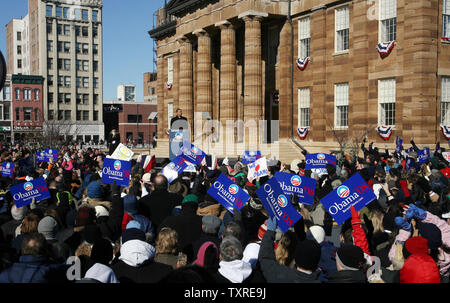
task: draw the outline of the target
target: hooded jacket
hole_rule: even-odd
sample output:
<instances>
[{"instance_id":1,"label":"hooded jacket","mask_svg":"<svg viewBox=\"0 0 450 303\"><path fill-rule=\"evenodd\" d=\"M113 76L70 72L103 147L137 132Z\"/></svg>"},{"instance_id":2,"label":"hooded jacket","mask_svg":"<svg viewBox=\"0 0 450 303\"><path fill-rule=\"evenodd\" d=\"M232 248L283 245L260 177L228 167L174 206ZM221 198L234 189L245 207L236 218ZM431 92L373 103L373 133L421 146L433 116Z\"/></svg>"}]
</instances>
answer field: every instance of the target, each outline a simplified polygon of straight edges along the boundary
<instances>
[{"instance_id":1,"label":"hooded jacket","mask_svg":"<svg viewBox=\"0 0 450 303\"><path fill-rule=\"evenodd\" d=\"M103 264L99 263L95 263L85 274L85 278L89 279L93 279L102 283L119 283L119 282L111 268Z\"/></svg>"},{"instance_id":2,"label":"hooded jacket","mask_svg":"<svg viewBox=\"0 0 450 303\"><path fill-rule=\"evenodd\" d=\"M423 254L413 254L405 260L404 265L400 271L400 283L440 283L441 279L438 267L434 261L429 255Z\"/></svg>"},{"instance_id":3,"label":"hooded jacket","mask_svg":"<svg viewBox=\"0 0 450 303\"><path fill-rule=\"evenodd\" d=\"M243 283L252 273L252 269L251 264L242 260L235 260L230 262L220 261L219 266L218 273L232 283Z\"/></svg>"},{"instance_id":4,"label":"hooded jacket","mask_svg":"<svg viewBox=\"0 0 450 303\"><path fill-rule=\"evenodd\" d=\"M111 267L118 280L122 283L155 283L159 281L171 272L172 267L168 265L156 262L154 262L155 249L152 245L140 240L129 240L121 245L119 261L112 265Z\"/></svg>"}]
</instances>

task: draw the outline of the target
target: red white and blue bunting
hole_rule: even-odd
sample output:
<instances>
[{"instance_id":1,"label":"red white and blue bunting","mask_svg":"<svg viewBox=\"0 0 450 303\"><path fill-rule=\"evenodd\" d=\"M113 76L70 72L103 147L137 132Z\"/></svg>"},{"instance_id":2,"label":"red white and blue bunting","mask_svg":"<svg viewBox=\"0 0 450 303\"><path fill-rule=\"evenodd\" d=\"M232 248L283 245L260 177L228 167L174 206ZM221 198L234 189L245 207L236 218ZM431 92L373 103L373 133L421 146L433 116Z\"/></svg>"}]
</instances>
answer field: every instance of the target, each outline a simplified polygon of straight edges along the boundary
<instances>
[{"instance_id":1,"label":"red white and blue bunting","mask_svg":"<svg viewBox=\"0 0 450 303\"><path fill-rule=\"evenodd\" d=\"M391 41L387 42L380 43L377 45L377 49L380 55L381 56L383 57L388 56L394 47L395 43L395 41Z\"/></svg>"},{"instance_id":2,"label":"red white and blue bunting","mask_svg":"<svg viewBox=\"0 0 450 303\"><path fill-rule=\"evenodd\" d=\"M446 126L442 125L440 126L443 134L447 140L450 140L450 126Z\"/></svg>"},{"instance_id":3,"label":"red white and blue bunting","mask_svg":"<svg viewBox=\"0 0 450 303\"><path fill-rule=\"evenodd\" d=\"M306 139L307 136L309 132L309 128L305 127L303 128L297 128L297 133L298 137L302 140Z\"/></svg>"},{"instance_id":4,"label":"red white and blue bunting","mask_svg":"<svg viewBox=\"0 0 450 303\"><path fill-rule=\"evenodd\" d=\"M443 41L450 42L450 38L446 37L442 37L442 39Z\"/></svg>"},{"instance_id":5,"label":"red white and blue bunting","mask_svg":"<svg viewBox=\"0 0 450 303\"><path fill-rule=\"evenodd\" d=\"M383 126L378 126L376 129L379 134L383 139L387 141L391 137L393 129L391 128L393 127Z\"/></svg>"},{"instance_id":6,"label":"red white and blue bunting","mask_svg":"<svg viewBox=\"0 0 450 303\"><path fill-rule=\"evenodd\" d=\"M172 89L173 85L172 83L168 83L167 82L166 87L169 91Z\"/></svg>"},{"instance_id":7,"label":"red white and blue bunting","mask_svg":"<svg viewBox=\"0 0 450 303\"><path fill-rule=\"evenodd\" d=\"M298 58L296 61L297 67L301 70L303 71L306 67L308 64L310 60L310 57L305 57L307 58Z\"/></svg>"}]
</instances>

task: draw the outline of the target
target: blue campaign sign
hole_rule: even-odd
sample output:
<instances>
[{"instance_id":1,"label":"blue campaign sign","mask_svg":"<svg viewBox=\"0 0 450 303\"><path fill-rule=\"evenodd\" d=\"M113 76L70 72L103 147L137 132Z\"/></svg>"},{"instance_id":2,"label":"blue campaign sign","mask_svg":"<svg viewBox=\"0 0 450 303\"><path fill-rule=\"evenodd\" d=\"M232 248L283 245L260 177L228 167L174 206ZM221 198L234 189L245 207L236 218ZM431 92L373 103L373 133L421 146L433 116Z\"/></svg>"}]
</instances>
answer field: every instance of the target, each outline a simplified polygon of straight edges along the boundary
<instances>
[{"instance_id":1,"label":"blue campaign sign","mask_svg":"<svg viewBox=\"0 0 450 303\"><path fill-rule=\"evenodd\" d=\"M424 150L419 150L417 154L418 154L418 163L426 163L430 158L430 148L426 147L428 148L422 149Z\"/></svg>"},{"instance_id":2,"label":"blue campaign sign","mask_svg":"<svg viewBox=\"0 0 450 303\"><path fill-rule=\"evenodd\" d=\"M49 162L51 158L52 160L53 161L57 161L58 155L58 150L56 149L45 149L45 158L44 156L45 161Z\"/></svg>"},{"instance_id":3,"label":"blue campaign sign","mask_svg":"<svg viewBox=\"0 0 450 303\"><path fill-rule=\"evenodd\" d=\"M45 156L45 152L37 152L36 155L36 162L43 162L47 161L44 159L46 158Z\"/></svg>"},{"instance_id":4,"label":"blue campaign sign","mask_svg":"<svg viewBox=\"0 0 450 303\"><path fill-rule=\"evenodd\" d=\"M173 162L171 162L164 167L161 172L167 178L169 183L170 183L177 178L178 178L179 173L183 172L188 166L188 165L185 161L181 156L178 156L171 161Z\"/></svg>"},{"instance_id":5,"label":"blue campaign sign","mask_svg":"<svg viewBox=\"0 0 450 303\"><path fill-rule=\"evenodd\" d=\"M294 174L282 172L276 172L275 177L278 181L283 192L287 195L294 194L298 196L299 202L305 204L309 205L313 205L315 192L316 180L312 178L301 176Z\"/></svg>"},{"instance_id":6,"label":"blue campaign sign","mask_svg":"<svg viewBox=\"0 0 450 303\"><path fill-rule=\"evenodd\" d=\"M10 187L10 191L15 203L17 208L23 207L32 203L32 199L34 198L38 201L48 199L51 197L47 187L47 185L43 177L23 183Z\"/></svg>"},{"instance_id":7,"label":"blue campaign sign","mask_svg":"<svg viewBox=\"0 0 450 303\"><path fill-rule=\"evenodd\" d=\"M243 164L247 164L252 163L261 158L261 151L259 150L255 151L244 151L242 157L241 161Z\"/></svg>"},{"instance_id":8,"label":"blue campaign sign","mask_svg":"<svg viewBox=\"0 0 450 303\"><path fill-rule=\"evenodd\" d=\"M4 177L8 177L12 178L14 170L14 168L15 164L12 162L3 162L2 164L1 171L1 175Z\"/></svg>"},{"instance_id":9,"label":"blue campaign sign","mask_svg":"<svg viewBox=\"0 0 450 303\"><path fill-rule=\"evenodd\" d=\"M353 206L358 211L376 199L376 196L368 185L358 173L354 175L341 185L322 199L321 202L328 212L339 225L349 218L351 217L350 207Z\"/></svg>"},{"instance_id":10,"label":"blue campaign sign","mask_svg":"<svg viewBox=\"0 0 450 303\"><path fill-rule=\"evenodd\" d=\"M192 144L188 142L184 142L183 146L181 148L181 152L180 156L185 160L193 164L200 166L203 160L203 159L206 155L202 150Z\"/></svg>"},{"instance_id":11,"label":"blue campaign sign","mask_svg":"<svg viewBox=\"0 0 450 303\"><path fill-rule=\"evenodd\" d=\"M262 185L256 192L258 196L262 202L270 217L276 217L278 224L278 226L283 233L287 231L291 227L302 217L295 208L290 204L289 197L284 194L276 178L272 178Z\"/></svg>"},{"instance_id":12,"label":"blue campaign sign","mask_svg":"<svg viewBox=\"0 0 450 303\"><path fill-rule=\"evenodd\" d=\"M314 154L307 154L305 158L306 158L305 165L305 169L309 169L326 168L327 163L336 166L336 156L327 154L320 153L316 153Z\"/></svg>"},{"instance_id":13,"label":"blue campaign sign","mask_svg":"<svg viewBox=\"0 0 450 303\"><path fill-rule=\"evenodd\" d=\"M234 208L236 208L240 211L241 209L249 199L250 197L247 193L222 173L210 187L207 192L210 195L217 201L223 205L227 210L234 214Z\"/></svg>"},{"instance_id":14,"label":"blue campaign sign","mask_svg":"<svg viewBox=\"0 0 450 303\"><path fill-rule=\"evenodd\" d=\"M113 184L114 181L116 181L116 185L124 186L125 187L129 186L130 177L131 163L130 161L121 160L110 158L105 158L103 163L102 174L102 182L108 184Z\"/></svg>"}]
</instances>

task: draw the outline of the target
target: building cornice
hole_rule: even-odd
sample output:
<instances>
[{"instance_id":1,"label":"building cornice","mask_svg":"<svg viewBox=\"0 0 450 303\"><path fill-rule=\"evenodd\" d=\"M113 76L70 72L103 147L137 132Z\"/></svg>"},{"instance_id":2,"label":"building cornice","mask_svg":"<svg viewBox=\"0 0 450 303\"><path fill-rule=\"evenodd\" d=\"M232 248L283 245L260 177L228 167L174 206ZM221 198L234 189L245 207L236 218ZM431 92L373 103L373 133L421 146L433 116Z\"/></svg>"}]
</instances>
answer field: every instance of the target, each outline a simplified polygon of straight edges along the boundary
<instances>
[{"instance_id":1,"label":"building cornice","mask_svg":"<svg viewBox=\"0 0 450 303\"><path fill-rule=\"evenodd\" d=\"M176 26L177 22L178 21L175 20L168 22L161 25L149 31L148 32L151 38L158 40L162 39L168 36L173 35L176 31Z\"/></svg>"},{"instance_id":2,"label":"building cornice","mask_svg":"<svg viewBox=\"0 0 450 303\"><path fill-rule=\"evenodd\" d=\"M46 3L61 4L77 6L84 6L91 7L102 8L102 6L103 0L56 0L42 0L42 2Z\"/></svg>"},{"instance_id":3,"label":"building cornice","mask_svg":"<svg viewBox=\"0 0 450 303\"><path fill-rule=\"evenodd\" d=\"M179 17L183 16L200 8L206 7L207 5L218 2L220 0L172 0L167 6L167 8L168 14L173 15Z\"/></svg>"}]
</instances>

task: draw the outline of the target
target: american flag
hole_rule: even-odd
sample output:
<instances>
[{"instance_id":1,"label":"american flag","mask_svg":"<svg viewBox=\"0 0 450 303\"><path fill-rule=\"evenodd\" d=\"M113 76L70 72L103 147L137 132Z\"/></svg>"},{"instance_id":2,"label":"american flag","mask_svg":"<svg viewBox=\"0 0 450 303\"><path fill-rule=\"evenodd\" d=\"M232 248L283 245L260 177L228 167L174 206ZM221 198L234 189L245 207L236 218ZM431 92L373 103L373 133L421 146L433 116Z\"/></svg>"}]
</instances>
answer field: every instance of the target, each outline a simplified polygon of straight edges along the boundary
<instances>
[{"instance_id":1,"label":"american flag","mask_svg":"<svg viewBox=\"0 0 450 303\"><path fill-rule=\"evenodd\" d=\"M306 137L309 131L310 130L306 127L302 128L297 128L297 132L298 136L301 140L304 140Z\"/></svg>"},{"instance_id":2,"label":"american flag","mask_svg":"<svg viewBox=\"0 0 450 303\"><path fill-rule=\"evenodd\" d=\"M297 66L299 69L303 71L306 67L309 61L310 61L310 57L305 57L307 58L298 58L296 61Z\"/></svg>"},{"instance_id":3,"label":"american flag","mask_svg":"<svg viewBox=\"0 0 450 303\"><path fill-rule=\"evenodd\" d=\"M378 126L376 130L383 139L387 141L391 137L392 133L392 127L384 126Z\"/></svg>"},{"instance_id":4,"label":"american flag","mask_svg":"<svg viewBox=\"0 0 450 303\"><path fill-rule=\"evenodd\" d=\"M389 55L389 54L392 50L395 44L395 41L391 41L387 42L383 42L378 44L377 47L378 51L381 56L385 56Z\"/></svg>"}]
</instances>

